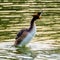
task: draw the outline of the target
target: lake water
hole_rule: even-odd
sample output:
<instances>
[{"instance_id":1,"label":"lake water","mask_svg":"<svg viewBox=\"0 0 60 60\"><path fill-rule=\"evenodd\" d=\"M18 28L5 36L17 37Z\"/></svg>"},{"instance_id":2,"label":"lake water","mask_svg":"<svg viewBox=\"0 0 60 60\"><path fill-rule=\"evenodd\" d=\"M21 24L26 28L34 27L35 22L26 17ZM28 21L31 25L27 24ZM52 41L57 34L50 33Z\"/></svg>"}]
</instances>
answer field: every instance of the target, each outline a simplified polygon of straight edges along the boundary
<instances>
[{"instance_id":1,"label":"lake water","mask_svg":"<svg viewBox=\"0 0 60 60\"><path fill-rule=\"evenodd\" d=\"M47 1L43 0L42 1L40 0L18 0L20 1L12 0L13 1L7 0L3 0L1 1L0 2L0 60L60 60L60 7L59 9L60 5L60 1L58 0L52 0L54 1L50 0L48 1L46 0ZM25 46L27 47L14 47L13 44L14 46L15 37L18 31L22 29L23 28L28 28L30 24L31 18L32 20L32 15L36 12L40 12L38 11L43 11L41 18L42 19L40 19L35 22L37 26L36 29L37 27L37 31L35 37L31 40L32 41Z\"/></svg>"},{"instance_id":2,"label":"lake water","mask_svg":"<svg viewBox=\"0 0 60 60\"><path fill-rule=\"evenodd\" d=\"M44 40L46 41L42 41L32 42L26 45L28 46L24 47L15 47L13 46L14 42L11 41L7 42L1 42L0 45L0 59L3 60L60 60L60 45L59 43L58 45L59 41L49 40ZM12 38L12 40L13 40L13 39Z\"/></svg>"}]
</instances>

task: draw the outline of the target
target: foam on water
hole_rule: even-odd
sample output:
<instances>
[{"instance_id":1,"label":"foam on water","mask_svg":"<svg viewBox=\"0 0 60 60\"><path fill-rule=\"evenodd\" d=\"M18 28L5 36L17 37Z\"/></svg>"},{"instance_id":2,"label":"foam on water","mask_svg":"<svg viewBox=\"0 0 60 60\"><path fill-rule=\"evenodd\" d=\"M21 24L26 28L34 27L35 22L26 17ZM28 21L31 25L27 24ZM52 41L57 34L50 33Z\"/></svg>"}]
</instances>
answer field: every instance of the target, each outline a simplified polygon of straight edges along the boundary
<instances>
[{"instance_id":1,"label":"foam on water","mask_svg":"<svg viewBox=\"0 0 60 60\"><path fill-rule=\"evenodd\" d=\"M37 53L35 52L31 54L36 57L34 57L34 60L41 60L39 59L44 60L60 60L60 54L56 53L53 52L58 48L55 47L58 47L59 49L60 45L55 46L54 44L51 44L56 42L53 40L50 41L48 40L40 42L39 42L40 41L36 42L35 42L27 44L27 48L28 47L32 50L30 51L35 51L39 52L35 55L33 54ZM17 52L16 48L17 50L17 48L13 46L14 44L15 43L11 41L9 42L0 42L0 59L2 60L6 59L7 60L11 58L12 59L17 59L21 60L22 59L29 60L33 60L33 57L31 56L27 56L31 53L27 51L28 50L25 51L24 49L24 53L22 51L22 54L19 53L19 49L18 52L18 54L14 53ZM28 52L28 55L24 54L26 51L27 52ZM50 54L50 52L51 52L51 53ZM3 55L4 55L4 56L3 57Z\"/></svg>"}]
</instances>

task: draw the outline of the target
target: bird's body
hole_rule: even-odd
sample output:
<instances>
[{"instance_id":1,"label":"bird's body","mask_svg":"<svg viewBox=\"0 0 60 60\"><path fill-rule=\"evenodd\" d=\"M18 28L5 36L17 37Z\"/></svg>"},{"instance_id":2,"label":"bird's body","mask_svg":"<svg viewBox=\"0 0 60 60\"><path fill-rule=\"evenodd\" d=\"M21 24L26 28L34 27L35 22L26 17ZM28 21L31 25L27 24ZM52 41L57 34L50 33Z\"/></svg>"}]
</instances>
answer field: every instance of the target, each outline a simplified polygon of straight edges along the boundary
<instances>
[{"instance_id":1,"label":"bird's body","mask_svg":"<svg viewBox=\"0 0 60 60\"><path fill-rule=\"evenodd\" d=\"M19 46L23 46L30 42L33 37L35 36L36 30L36 26L34 26L32 30L30 32L26 31L28 32L25 32L25 37L19 45Z\"/></svg>"},{"instance_id":2,"label":"bird's body","mask_svg":"<svg viewBox=\"0 0 60 60\"><path fill-rule=\"evenodd\" d=\"M18 33L16 37L15 45L16 44L19 46L23 46L30 42L31 39L35 36L36 30L36 26L35 23L31 31L29 33L28 29L22 30L19 32Z\"/></svg>"},{"instance_id":3,"label":"bird's body","mask_svg":"<svg viewBox=\"0 0 60 60\"><path fill-rule=\"evenodd\" d=\"M37 14L39 15L34 15L32 20L31 21L30 27L28 29L24 29L18 32L18 33L15 39L16 39L15 42L15 44L13 45L18 46L23 46L30 42L30 41L34 36L36 32L36 26L34 22L34 21L40 17L38 16L42 13Z\"/></svg>"}]
</instances>

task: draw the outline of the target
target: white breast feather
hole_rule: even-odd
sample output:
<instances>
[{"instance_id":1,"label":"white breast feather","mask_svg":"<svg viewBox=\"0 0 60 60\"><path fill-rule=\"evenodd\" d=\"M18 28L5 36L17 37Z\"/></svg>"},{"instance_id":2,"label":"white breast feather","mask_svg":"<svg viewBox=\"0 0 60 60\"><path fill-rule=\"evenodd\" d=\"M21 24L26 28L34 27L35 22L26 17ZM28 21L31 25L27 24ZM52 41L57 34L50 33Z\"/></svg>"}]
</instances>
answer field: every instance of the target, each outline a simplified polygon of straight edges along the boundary
<instances>
[{"instance_id":1,"label":"white breast feather","mask_svg":"<svg viewBox=\"0 0 60 60\"><path fill-rule=\"evenodd\" d=\"M19 46L23 46L30 42L31 39L35 36L36 30L36 25L34 25L33 30L32 28L31 32L29 32L27 36L26 35L26 39L25 37L24 39L20 44Z\"/></svg>"}]
</instances>

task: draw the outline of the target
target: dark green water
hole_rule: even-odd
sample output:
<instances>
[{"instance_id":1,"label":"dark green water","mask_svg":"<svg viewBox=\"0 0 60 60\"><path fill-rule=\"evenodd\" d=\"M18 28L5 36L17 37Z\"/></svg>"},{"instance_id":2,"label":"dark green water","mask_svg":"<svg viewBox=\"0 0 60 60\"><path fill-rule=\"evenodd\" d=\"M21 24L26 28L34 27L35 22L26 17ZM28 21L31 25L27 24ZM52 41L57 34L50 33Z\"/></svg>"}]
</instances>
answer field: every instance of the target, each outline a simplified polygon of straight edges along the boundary
<instances>
[{"instance_id":1,"label":"dark green water","mask_svg":"<svg viewBox=\"0 0 60 60\"><path fill-rule=\"evenodd\" d=\"M29 0L31 1L27 0L0 0L0 60L60 60L60 1L58 0L54 0L52 1L53 0L46 1L48 0ZM41 18L42 19L37 20L36 23L37 27L37 31L35 36L29 44L27 44L27 47L17 48L16 48L12 46L14 43L14 39L18 31L22 29L23 28L28 28L33 14L37 12L41 12L39 11L43 11Z\"/></svg>"}]
</instances>

